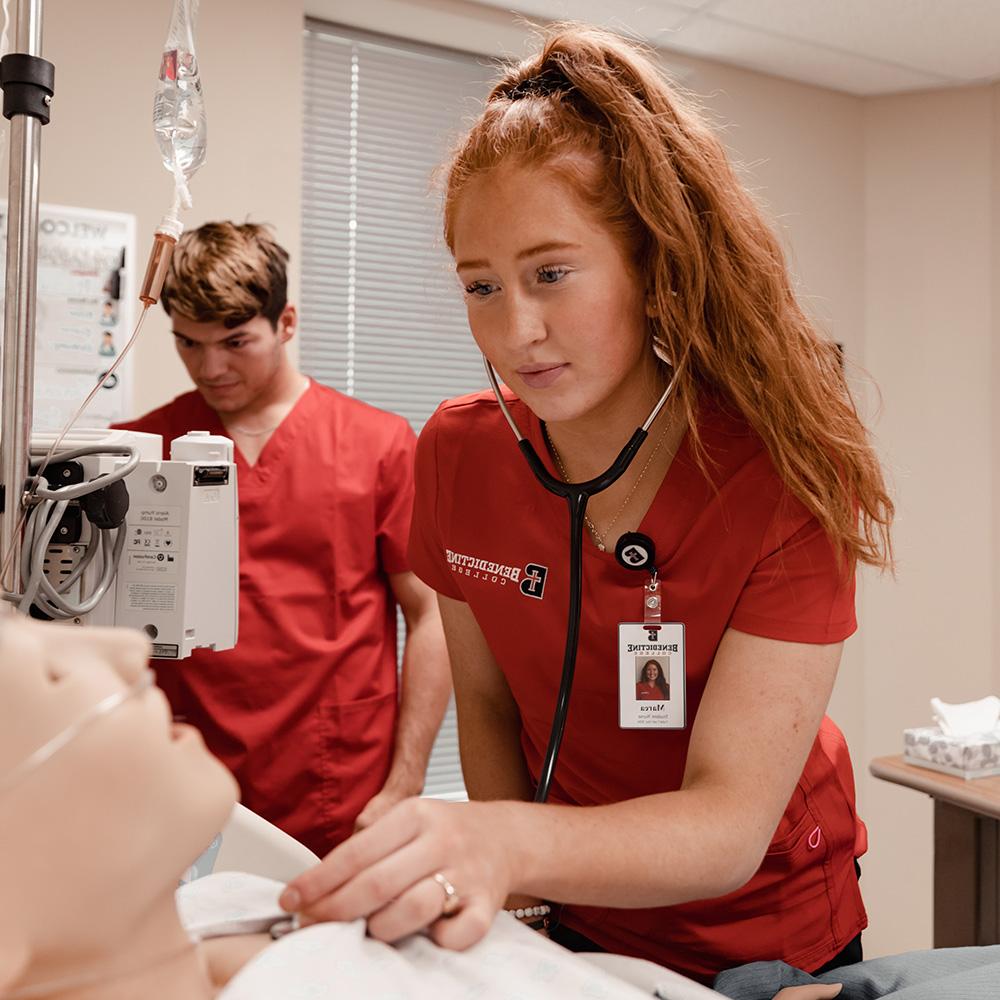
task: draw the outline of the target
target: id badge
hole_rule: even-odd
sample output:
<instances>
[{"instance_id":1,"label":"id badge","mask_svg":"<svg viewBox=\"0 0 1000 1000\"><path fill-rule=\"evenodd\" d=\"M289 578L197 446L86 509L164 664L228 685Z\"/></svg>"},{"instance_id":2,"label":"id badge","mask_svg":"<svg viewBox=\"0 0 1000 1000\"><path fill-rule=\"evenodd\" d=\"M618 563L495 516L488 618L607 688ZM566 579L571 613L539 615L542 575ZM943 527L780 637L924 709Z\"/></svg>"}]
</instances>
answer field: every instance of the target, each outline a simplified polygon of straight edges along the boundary
<instances>
[{"instance_id":1,"label":"id badge","mask_svg":"<svg viewBox=\"0 0 1000 1000\"><path fill-rule=\"evenodd\" d=\"M623 729L684 729L686 724L685 628L683 623L646 621L642 623L619 623L619 726Z\"/></svg>"}]
</instances>

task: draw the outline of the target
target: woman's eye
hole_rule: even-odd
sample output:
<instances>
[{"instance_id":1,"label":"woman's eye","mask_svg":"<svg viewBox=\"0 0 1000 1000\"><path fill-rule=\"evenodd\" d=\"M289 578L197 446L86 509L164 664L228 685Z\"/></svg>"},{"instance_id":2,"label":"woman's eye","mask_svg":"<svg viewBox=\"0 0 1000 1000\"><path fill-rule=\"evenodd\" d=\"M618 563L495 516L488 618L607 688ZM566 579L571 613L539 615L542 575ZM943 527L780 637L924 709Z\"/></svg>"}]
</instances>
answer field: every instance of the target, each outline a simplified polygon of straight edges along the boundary
<instances>
[{"instance_id":1,"label":"woman's eye","mask_svg":"<svg viewBox=\"0 0 1000 1000\"><path fill-rule=\"evenodd\" d=\"M484 297L492 292L495 286L482 281L474 281L465 287L465 293L471 296Z\"/></svg>"},{"instance_id":2,"label":"woman's eye","mask_svg":"<svg viewBox=\"0 0 1000 1000\"><path fill-rule=\"evenodd\" d=\"M558 267L543 267L538 269L537 275L541 283L552 284L557 282L567 273L566 269Z\"/></svg>"}]
</instances>

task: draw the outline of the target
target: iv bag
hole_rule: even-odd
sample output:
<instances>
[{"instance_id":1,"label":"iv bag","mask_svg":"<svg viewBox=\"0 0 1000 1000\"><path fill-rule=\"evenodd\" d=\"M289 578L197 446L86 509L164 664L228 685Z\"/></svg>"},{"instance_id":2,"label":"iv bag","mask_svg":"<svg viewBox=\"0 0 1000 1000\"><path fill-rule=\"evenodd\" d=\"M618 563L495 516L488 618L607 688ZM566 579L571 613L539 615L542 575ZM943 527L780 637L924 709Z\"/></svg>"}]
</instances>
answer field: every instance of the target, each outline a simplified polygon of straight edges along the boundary
<instances>
[{"instance_id":1,"label":"iv bag","mask_svg":"<svg viewBox=\"0 0 1000 1000\"><path fill-rule=\"evenodd\" d=\"M206 125L201 85L194 45L193 28L199 0L174 0L173 12L161 62L158 84L153 107L153 125L164 165L175 178L175 205L188 208L192 205L187 183L205 160L206 142Z\"/></svg>"}]
</instances>

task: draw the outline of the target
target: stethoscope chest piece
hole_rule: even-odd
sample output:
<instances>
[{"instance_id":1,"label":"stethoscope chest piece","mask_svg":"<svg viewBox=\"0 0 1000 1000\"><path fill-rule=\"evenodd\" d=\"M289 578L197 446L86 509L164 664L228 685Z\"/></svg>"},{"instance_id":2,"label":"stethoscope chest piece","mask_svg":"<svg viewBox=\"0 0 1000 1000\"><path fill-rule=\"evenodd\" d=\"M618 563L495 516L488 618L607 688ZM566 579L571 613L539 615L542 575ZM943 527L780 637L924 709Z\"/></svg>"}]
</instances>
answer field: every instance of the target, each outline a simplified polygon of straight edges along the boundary
<instances>
[{"instance_id":1,"label":"stethoscope chest piece","mask_svg":"<svg viewBox=\"0 0 1000 1000\"><path fill-rule=\"evenodd\" d=\"M627 532L620 537L615 548L615 559L625 569L641 571L651 571L655 565L655 545L652 539L640 532Z\"/></svg>"}]
</instances>

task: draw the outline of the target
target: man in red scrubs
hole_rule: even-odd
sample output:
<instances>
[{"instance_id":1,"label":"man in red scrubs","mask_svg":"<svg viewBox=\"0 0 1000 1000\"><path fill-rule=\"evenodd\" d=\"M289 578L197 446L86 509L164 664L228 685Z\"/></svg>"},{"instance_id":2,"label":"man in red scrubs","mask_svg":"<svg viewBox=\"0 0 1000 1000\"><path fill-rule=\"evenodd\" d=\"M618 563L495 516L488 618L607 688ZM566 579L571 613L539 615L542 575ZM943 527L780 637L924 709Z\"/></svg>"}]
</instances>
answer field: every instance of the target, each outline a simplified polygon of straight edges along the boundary
<instances>
[{"instance_id":1,"label":"man in red scrubs","mask_svg":"<svg viewBox=\"0 0 1000 1000\"><path fill-rule=\"evenodd\" d=\"M410 571L406 553L413 496L414 434L405 420L322 386L296 371L285 349L296 328L296 309L286 300L286 253L263 226L208 223L179 241L162 295L180 356L197 388L122 428L161 434L167 455L171 440L191 430L207 430L235 441L240 511L240 590L238 643L230 652L200 651L184 662L157 661L158 679L176 713L199 727L210 749L229 766L241 784L243 802L321 855L405 797L422 791L428 756L451 690L448 662L434 593ZM396 604L408 625L400 686L397 682Z\"/></svg>"}]
</instances>

